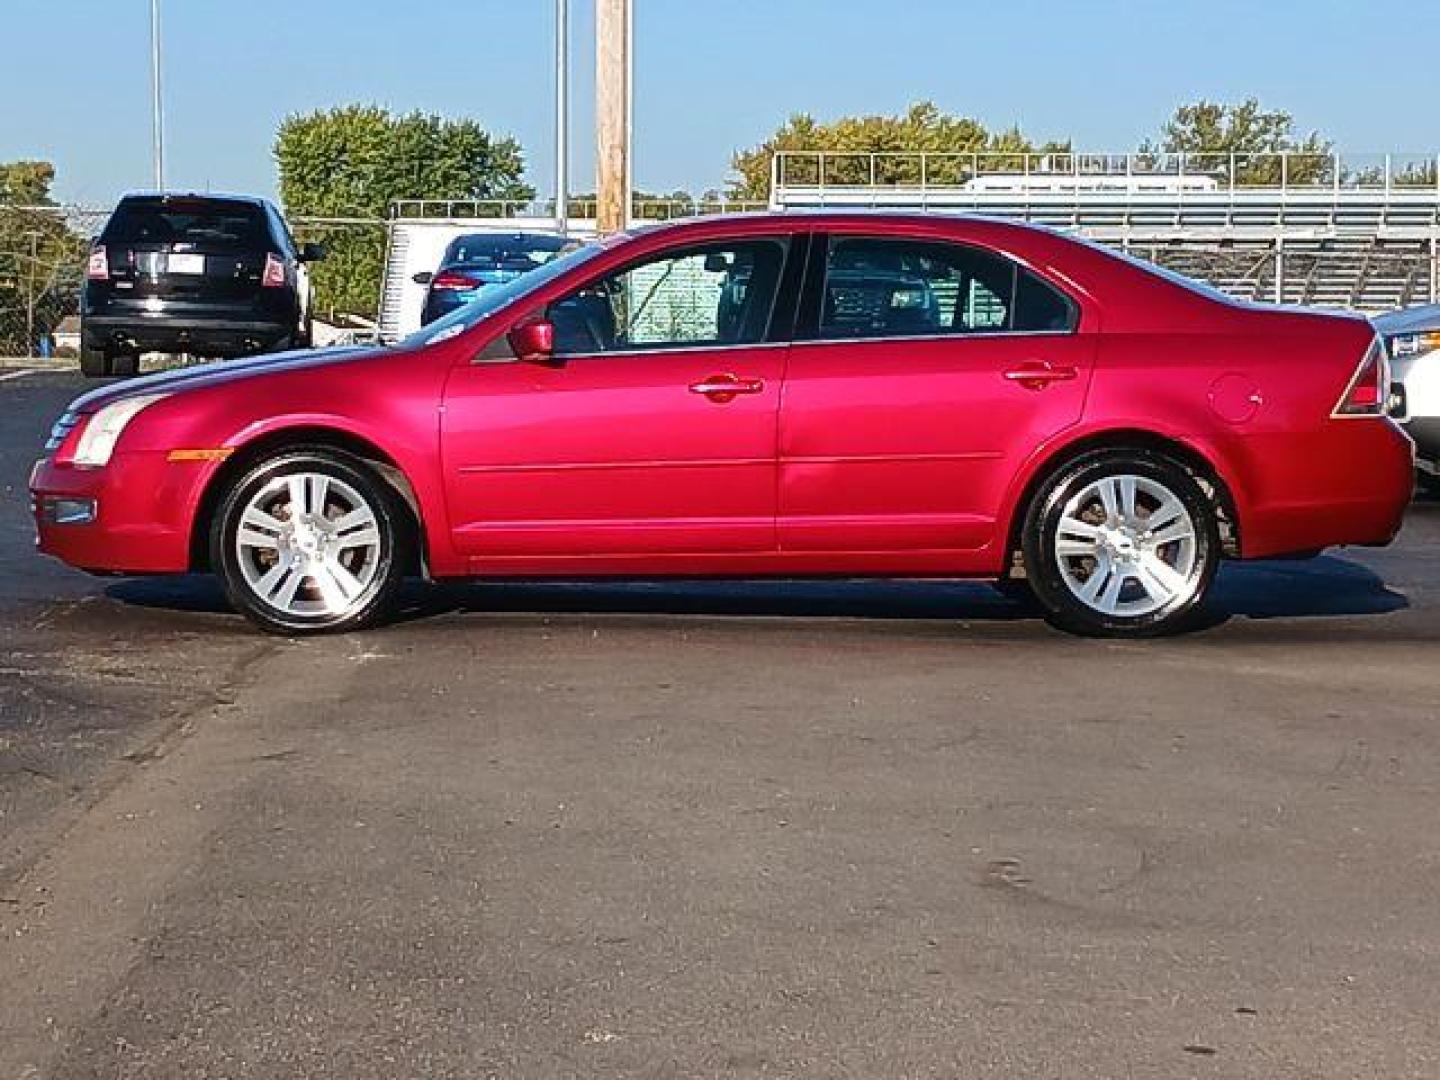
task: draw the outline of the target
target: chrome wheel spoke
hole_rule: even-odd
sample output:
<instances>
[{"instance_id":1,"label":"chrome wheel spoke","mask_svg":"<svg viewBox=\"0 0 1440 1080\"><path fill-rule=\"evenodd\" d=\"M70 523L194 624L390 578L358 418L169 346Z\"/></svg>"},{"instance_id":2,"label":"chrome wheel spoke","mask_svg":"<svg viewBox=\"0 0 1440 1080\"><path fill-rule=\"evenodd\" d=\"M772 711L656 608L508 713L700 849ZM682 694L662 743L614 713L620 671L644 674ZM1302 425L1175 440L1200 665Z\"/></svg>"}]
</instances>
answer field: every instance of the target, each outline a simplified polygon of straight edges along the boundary
<instances>
[{"instance_id":1,"label":"chrome wheel spoke","mask_svg":"<svg viewBox=\"0 0 1440 1080\"><path fill-rule=\"evenodd\" d=\"M334 544L337 551L349 550L358 547L371 547L379 544L380 536L378 526L373 523L337 537Z\"/></svg>"},{"instance_id":2,"label":"chrome wheel spoke","mask_svg":"<svg viewBox=\"0 0 1440 1080\"><path fill-rule=\"evenodd\" d=\"M374 516L367 505L343 514L330 523L334 531L341 532L355 528L361 525L374 522Z\"/></svg>"},{"instance_id":3,"label":"chrome wheel spoke","mask_svg":"<svg viewBox=\"0 0 1440 1080\"><path fill-rule=\"evenodd\" d=\"M1154 546L1159 546L1180 541L1194 540L1195 535L1193 527L1188 520L1178 521L1152 534L1149 539L1149 543Z\"/></svg>"},{"instance_id":4,"label":"chrome wheel spoke","mask_svg":"<svg viewBox=\"0 0 1440 1080\"><path fill-rule=\"evenodd\" d=\"M237 541L241 546L257 548L268 551L280 551L280 537L286 527L285 522L256 507L252 506L247 508L242 516Z\"/></svg>"},{"instance_id":5,"label":"chrome wheel spoke","mask_svg":"<svg viewBox=\"0 0 1440 1080\"><path fill-rule=\"evenodd\" d=\"M1104 509L1107 524L1116 524L1120 517L1120 509L1118 493L1113 480L1103 480L1097 484L1095 493L1100 499Z\"/></svg>"},{"instance_id":6,"label":"chrome wheel spoke","mask_svg":"<svg viewBox=\"0 0 1440 1080\"><path fill-rule=\"evenodd\" d=\"M1078 594L1082 600L1093 606L1098 604L1099 598L1106 583L1113 575L1113 570L1108 556L1102 556L1097 562L1089 577L1079 586Z\"/></svg>"},{"instance_id":7,"label":"chrome wheel spoke","mask_svg":"<svg viewBox=\"0 0 1440 1080\"><path fill-rule=\"evenodd\" d=\"M363 587L359 581L335 560L326 560L311 566L309 576L330 613L340 613L346 610Z\"/></svg>"},{"instance_id":8,"label":"chrome wheel spoke","mask_svg":"<svg viewBox=\"0 0 1440 1080\"><path fill-rule=\"evenodd\" d=\"M1185 578L1179 574L1158 556L1152 553L1148 553L1141 556L1135 565L1136 577L1149 596L1158 601L1167 601L1184 590L1187 583Z\"/></svg>"},{"instance_id":9,"label":"chrome wheel spoke","mask_svg":"<svg viewBox=\"0 0 1440 1080\"><path fill-rule=\"evenodd\" d=\"M1108 613L1113 613L1118 609L1122 587L1128 575L1118 571L1112 570L1096 603L1099 608Z\"/></svg>"},{"instance_id":10,"label":"chrome wheel spoke","mask_svg":"<svg viewBox=\"0 0 1440 1080\"><path fill-rule=\"evenodd\" d=\"M285 608L293 602L304 577L294 560L287 557L283 558L262 577L255 585L256 590L264 599L278 607Z\"/></svg>"},{"instance_id":11,"label":"chrome wheel spoke","mask_svg":"<svg viewBox=\"0 0 1440 1080\"><path fill-rule=\"evenodd\" d=\"M1133 476L1122 476L1116 478L1114 482L1117 489L1118 503L1122 521L1133 523L1137 517L1137 478Z\"/></svg>"}]
</instances>

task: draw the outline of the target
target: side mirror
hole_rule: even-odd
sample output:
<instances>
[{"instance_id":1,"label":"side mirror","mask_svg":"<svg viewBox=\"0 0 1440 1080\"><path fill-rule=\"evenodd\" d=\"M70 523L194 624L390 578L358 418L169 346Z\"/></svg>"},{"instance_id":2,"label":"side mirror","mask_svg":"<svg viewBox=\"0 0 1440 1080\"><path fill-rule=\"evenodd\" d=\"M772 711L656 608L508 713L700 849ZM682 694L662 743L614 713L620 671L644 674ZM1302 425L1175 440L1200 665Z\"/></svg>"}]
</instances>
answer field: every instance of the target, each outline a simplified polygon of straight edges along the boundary
<instances>
[{"instance_id":1,"label":"side mirror","mask_svg":"<svg viewBox=\"0 0 1440 1080\"><path fill-rule=\"evenodd\" d=\"M432 272L422 271L413 275L412 280L415 283L421 285L429 285L435 276Z\"/></svg>"},{"instance_id":2,"label":"side mirror","mask_svg":"<svg viewBox=\"0 0 1440 1080\"><path fill-rule=\"evenodd\" d=\"M554 361L554 327L552 323L544 319L524 323L512 328L507 336L508 343L516 358L524 362L547 364Z\"/></svg>"},{"instance_id":3,"label":"side mirror","mask_svg":"<svg viewBox=\"0 0 1440 1080\"><path fill-rule=\"evenodd\" d=\"M326 250L323 244L316 243L306 243L301 246L299 254L299 261L303 263L310 263L322 261L326 258Z\"/></svg>"}]
</instances>

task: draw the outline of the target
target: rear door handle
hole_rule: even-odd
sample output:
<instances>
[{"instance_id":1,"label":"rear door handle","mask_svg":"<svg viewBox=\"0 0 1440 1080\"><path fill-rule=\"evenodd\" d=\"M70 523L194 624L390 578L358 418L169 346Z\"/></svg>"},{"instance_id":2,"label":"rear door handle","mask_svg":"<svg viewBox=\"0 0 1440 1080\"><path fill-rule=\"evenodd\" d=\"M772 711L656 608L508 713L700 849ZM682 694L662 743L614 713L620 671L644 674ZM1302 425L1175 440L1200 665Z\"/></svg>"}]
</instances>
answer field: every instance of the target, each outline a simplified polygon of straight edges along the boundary
<instances>
[{"instance_id":1,"label":"rear door handle","mask_svg":"<svg viewBox=\"0 0 1440 1080\"><path fill-rule=\"evenodd\" d=\"M1078 374L1076 367L1066 365L1056 365L1046 361L1031 361L1004 372L1004 378L1029 389L1042 389L1052 383L1075 380Z\"/></svg>"},{"instance_id":2,"label":"rear door handle","mask_svg":"<svg viewBox=\"0 0 1440 1080\"><path fill-rule=\"evenodd\" d=\"M709 376L701 381L690 385L690 392L702 395L716 403L726 403L743 394L749 395L761 393L764 389L764 380L757 378L743 378L730 373L722 373Z\"/></svg>"}]
</instances>

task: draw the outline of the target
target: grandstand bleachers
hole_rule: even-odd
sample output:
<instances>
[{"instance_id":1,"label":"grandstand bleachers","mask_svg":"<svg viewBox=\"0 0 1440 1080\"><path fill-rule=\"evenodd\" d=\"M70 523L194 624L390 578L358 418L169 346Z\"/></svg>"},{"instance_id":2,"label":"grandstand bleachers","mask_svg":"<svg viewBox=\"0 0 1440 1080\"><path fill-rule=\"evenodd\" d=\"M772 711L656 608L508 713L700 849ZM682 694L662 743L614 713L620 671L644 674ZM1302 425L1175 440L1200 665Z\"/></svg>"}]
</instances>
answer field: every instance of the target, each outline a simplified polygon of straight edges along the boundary
<instances>
[{"instance_id":1,"label":"grandstand bleachers","mask_svg":"<svg viewBox=\"0 0 1440 1080\"><path fill-rule=\"evenodd\" d=\"M989 214L1042 223L1118 247L1248 299L1376 312L1416 303L1440 302L1440 157L1392 156L1354 160L1334 155L1018 154L832 153L785 151L772 162L771 206L776 209L861 207Z\"/></svg>"}]
</instances>

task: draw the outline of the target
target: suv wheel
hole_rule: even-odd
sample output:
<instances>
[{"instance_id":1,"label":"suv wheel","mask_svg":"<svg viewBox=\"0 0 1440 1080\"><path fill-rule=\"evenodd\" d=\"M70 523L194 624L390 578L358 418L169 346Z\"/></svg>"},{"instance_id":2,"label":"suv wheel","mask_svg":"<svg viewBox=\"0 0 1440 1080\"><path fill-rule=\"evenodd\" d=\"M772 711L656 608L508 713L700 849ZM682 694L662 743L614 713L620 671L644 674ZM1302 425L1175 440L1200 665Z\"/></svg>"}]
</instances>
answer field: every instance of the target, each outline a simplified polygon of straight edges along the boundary
<instances>
[{"instance_id":1,"label":"suv wheel","mask_svg":"<svg viewBox=\"0 0 1440 1080\"><path fill-rule=\"evenodd\" d=\"M1143 450L1111 450L1088 454L1065 466L1043 484L1028 510L1024 526L1023 547L1028 580L1055 625L1072 632L1102 636L1153 636L1180 631L1188 625L1211 587L1222 554L1214 506L1189 470L1165 455Z\"/></svg>"},{"instance_id":2,"label":"suv wheel","mask_svg":"<svg viewBox=\"0 0 1440 1080\"><path fill-rule=\"evenodd\" d=\"M98 378L107 376L112 372L109 357L104 349L82 343L80 350L80 366L83 375L90 378Z\"/></svg>"},{"instance_id":3,"label":"suv wheel","mask_svg":"<svg viewBox=\"0 0 1440 1080\"><path fill-rule=\"evenodd\" d=\"M390 606L403 578L404 546L408 537L404 515L391 488L358 459L326 447L288 450L257 464L228 489L211 530L211 564L221 575L230 601L265 630L289 634L357 629L378 620Z\"/></svg>"}]
</instances>

